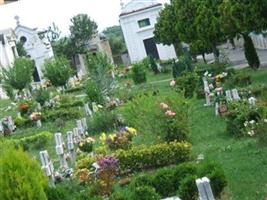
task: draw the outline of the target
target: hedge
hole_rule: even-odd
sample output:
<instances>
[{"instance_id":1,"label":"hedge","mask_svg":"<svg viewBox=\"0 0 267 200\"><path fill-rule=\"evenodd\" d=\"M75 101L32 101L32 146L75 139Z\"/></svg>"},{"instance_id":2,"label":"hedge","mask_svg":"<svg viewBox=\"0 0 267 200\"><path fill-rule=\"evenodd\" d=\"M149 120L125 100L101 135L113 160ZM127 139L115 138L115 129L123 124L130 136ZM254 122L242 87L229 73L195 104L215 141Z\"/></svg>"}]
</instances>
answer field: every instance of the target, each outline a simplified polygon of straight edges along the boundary
<instances>
[{"instance_id":1,"label":"hedge","mask_svg":"<svg viewBox=\"0 0 267 200\"><path fill-rule=\"evenodd\" d=\"M48 110L44 111L42 118L45 121L53 121L57 119L68 120L75 119L79 119L77 118L81 117L81 112L76 108L58 108L60 109Z\"/></svg>"},{"instance_id":2,"label":"hedge","mask_svg":"<svg viewBox=\"0 0 267 200\"><path fill-rule=\"evenodd\" d=\"M224 172L222 168L218 163L212 162L205 162L200 164L192 163L186 163L173 167L168 167L157 170L152 173L146 173L138 176L133 180L129 186L130 191L135 191L134 188L139 187L150 187L154 188L157 193L163 198L178 195L181 199L186 200L192 200L197 199L198 193L195 181L198 178L207 177L210 179L213 192L216 199L220 196L224 188L227 184L226 179Z\"/></svg>"},{"instance_id":3,"label":"hedge","mask_svg":"<svg viewBox=\"0 0 267 200\"><path fill-rule=\"evenodd\" d=\"M29 145L32 145L32 147L37 148L39 148L43 146L48 143L48 141L52 139L53 135L51 132L50 132L45 131L38 134L26 137L25 137L18 139L12 139L9 141L14 142L14 143L17 147L21 147L25 150L29 149Z\"/></svg>"},{"instance_id":4,"label":"hedge","mask_svg":"<svg viewBox=\"0 0 267 200\"><path fill-rule=\"evenodd\" d=\"M148 169L151 169L159 167L166 166L173 164L178 164L190 160L191 156L191 144L186 142L178 142L174 141L176 142L165 143L154 145L149 147L143 146L139 147L139 146L133 148L129 150L120 150L116 151L115 155L119 160L120 169L122 173L126 173L136 171L140 171Z\"/></svg>"}]
</instances>

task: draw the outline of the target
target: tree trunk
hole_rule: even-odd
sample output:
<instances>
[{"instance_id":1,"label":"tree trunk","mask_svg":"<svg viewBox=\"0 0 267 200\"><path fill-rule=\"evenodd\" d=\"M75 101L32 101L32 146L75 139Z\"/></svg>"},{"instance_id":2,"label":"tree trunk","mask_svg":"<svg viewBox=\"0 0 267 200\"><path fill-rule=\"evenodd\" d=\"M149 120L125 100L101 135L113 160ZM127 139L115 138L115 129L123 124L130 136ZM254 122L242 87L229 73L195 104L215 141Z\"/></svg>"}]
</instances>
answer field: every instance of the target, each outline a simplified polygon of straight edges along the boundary
<instances>
[{"instance_id":1,"label":"tree trunk","mask_svg":"<svg viewBox=\"0 0 267 200\"><path fill-rule=\"evenodd\" d=\"M179 41L178 43L175 43L174 46L177 57L182 56L184 54L183 50L182 45Z\"/></svg>"},{"instance_id":2,"label":"tree trunk","mask_svg":"<svg viewBox=\"0 0 267 200\"><path fill-rule=\"evenodd\" d=\"M215 62L219 62L219 57L220 53L216 46L216 44L213 44L212 47L214 57L215 61Z\"/></svg>"},{"instance_id":3,"label":"tree trunk","mask_svg":"<svg viewBox=\"0 0 267 200\"><path fill-rule=\"evenodd\" d=\"M205 53L202 53L202 57L205 64L207 64L207 62L205 58Z\"/></svg>"},{"instance_id":4,"label":"tree trunk","mask_svg":"<svg viewBox=\"0 0 267 200\"><path fill-rule=\"evenodd\" d=\"M244 42L244 44L245 56L247 60L250 67L255 70L259 68L260 66L260 61L257 53L255 47L251 38L248 34L243 34Z\"/></svg>"}]
</instances>

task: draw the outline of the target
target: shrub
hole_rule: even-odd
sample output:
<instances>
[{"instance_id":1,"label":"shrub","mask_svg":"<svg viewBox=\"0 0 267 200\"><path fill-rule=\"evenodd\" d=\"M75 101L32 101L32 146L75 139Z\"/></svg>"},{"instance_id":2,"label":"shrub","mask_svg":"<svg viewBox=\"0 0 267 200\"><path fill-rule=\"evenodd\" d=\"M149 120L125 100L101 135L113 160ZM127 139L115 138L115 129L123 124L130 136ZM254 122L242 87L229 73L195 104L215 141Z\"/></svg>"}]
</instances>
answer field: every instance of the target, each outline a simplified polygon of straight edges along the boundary
<instances>
[{"instance_id":1,"label":"shrub","mask_svg":"<svg viewBox=\"0 0 267 200\"><path fill-rule=\"evenodd\" d=\"M150 66L152 70L156 75L157 73L158 75L159 71L157 64L155 60L152 56L148 56L149 58L148 57L150 65Z\"/></svg>"},{"instance_id":2,"label":"shrub","mask_svg":"<svg viewBox=\"0 0 267 200\"><path fill-rule=\"evenodd\" d=\"M32 74L34 66L34 65L33 61L27 58L21 57L23 58L19 58L15 59L14 63L12 67L4 68L1 69L1 77L6 85L8 85L17 90L21 91L25 88L31 83L32 79Z\"/></svg>"},{"instance_id":3,"label":"shrub","mask_svg":"<svg viewBox=\"0 0 267 200\"><path fill-rule=\"evenodd\" d=\"M67 82L73 73L69 62L65 57L56 57L58 58L50 59L46 60L44 66L44 75L52 84L53 85L57 87L60 86L65 86Z\"/></svg>"},{"instance_id":4,"label":"shrub","mask_svg":"<svg viewBox=\"0 0 267 200\"><path fill-rule=\"evenodd\" d=\"M43 120L46 121L54 121L59 118L63 120L67 120L76 119L80 117L81 117L81 112L78 110L74 108L58 108L60 109L49 110L45 110L43 114Z\"/></svg>"},{"instance_id":5,"label":"shrub","mask_svg":"<svg viewBox=\"0 0 267 200\"><path fill-rule=\"evenodd\" d=\"M174 61L173 64L173 76L176 80L176 78L185 74L190 73L193 71L193 67L191 63L192 63L191 58L191 56L190 55L186 55L184 56L180 56L179 61L177 62Z\"/></svg>"},{"instance_id":6,"label":"shrub","mask_svg":"<svg viewBox=\"0 0 267 200\"><path fill-rule=\"evenodd\" d=\"M184 92L184 96L187 98L191 98L195 95L194 94L196 91L199 81L199 76L195 73L186 73L186 74L182 76L177 78L176 81L177 89L179 92L182 91Z\"/></svg>"},{"instance_id":7,"label":"shrub","mask_svg":"<svg viewBox=\"0 0 267 200\"><path fill-rule=\"evenodd\" d=\"M11 139L12 143L13 141L17 147L21 147L25 150L27 150L31 147L38 149L45 146L48 142L48 141L52 139L53 136L52 133L44 131L38 134L26 137L24 137L20 139Z\"/></svg>"},{"instance_id":8,"label":"shrub","mask_svg":"<svg viewBox=\"0 0 267 200\"><path fill-rule=\"evenodd\" d=\"M259 58L257 54L257 52L253 43L252 38L248 35L245 34L243 35L244 39L244 44L245 56L247 60L250 67L255 70L259 68L260 66L260 62Z\"/></svg>"},{"instance_id":9,"label":"shrub","mask_svg":"<svg viewBox=\"0 0 267 200\"><path fill-rule=\"evenodd\" d=\"M259 123L256 130L256 134L258 135L258 141L261 145L265 146L267 143L267 119L264 119L264 121Z\"/></svg>"},{"instance_id":10,"label":"shrub","mask_svg":"<svg viewBox=\"0 0 267 200\"><path fill-rule=\"evenodd\" d=\"M78 86L80 87L76 87L65 90L65 93L73 93L82 91L86 88L83 86Z\"/></svg>"},{"instance_id":11,"label":"shrub","mask_svg":"<svg viewBox=\"0 0 267 200\"><path fill-rule=\"evenodd\" d=\"M180 143L176 142L172 142L170 143L164 143L148 147L144 146L140 147L139 146L135 147L129 150L119 150L115 152L116 157L119 159L120 169L122 173L126 173L130 171L140 171L159 167L166 166L173 164L177 164L189 160L191 156L191 144L184 142Z\"/></svg>"},{"instance_id":12,"label":"shrub","mask_svg":"<svg viewBox=\"0 0 267 200\"><path fill-rule=\"evenodd\" d=\"M239 87L244 87L250 85L252 83L251 76L250 74L244 72L240 72L240 73L235 74L232 78L227 80L225 85L226 85L227 88L233 88L238 86Z\"/></svg>"},{"instance_id":13,"label":"shrub","mask_svg":"<svg viewBox=\"0 0 267 200\"><path fill-rule=\"evenodd\" d=\"M138 176L134 178L129 187L132 191L135 188L148 186L154 188L156 192L164 198L172 196L177 192L180 198L190 200L197 199L198 194L197 191L197 187L195 181L197 178L208 177L211 181L211 186L216 199L218 198L226 185L226 181L225 177L224 172L221 166L216 163L212 162L205 162L200 164L192 163L184 163L174 167L168 167L154 171L151 173L146 173Z\"/></svg>"},{"instance_id":14,"label":"shrub","mask_svg":"<svg viewBox=\"0 0 267 200\"><path fill-rule=\"evenodd\" d=\"M146 186L142 186L144 187L135 187L134 190L131 191L131 198L129 199L148 200L159 200L161 199L159 193L158 195L153 187Z\"/></svg>"},{"instance_id":15,"label":"shrub","mask_svg":"<svg viewBox=\"0 0 267 200\"><path fill-rule=\"evenodd\" d=\"M177 192L179 197L184 200L197 200L198 198L198 192L195 180L197 179L197 176L193 175L190 175L186 177L181 181L179 188Z\"/></svg>"},{"instance_id":16,"label":"shrub","mask_svg":"<svg viewBox=\"0 0 267 200\"><path fill-rule=\"evenodd\" d=\"M86 168L90 169L93 163L96 162L96 158L91 156L87 156L87 157L80 159L78 159L77 163L76 167L77 165L77 169L82 169Z\"/></svg>"},{"instance_id":17,"label":"shrub","mask_svg":"<svg viewBox=\"0 0 267 200\"><path fill-rule=\"evenodd\" d=\"M30 120L23 117L16 117L14 120L15 125L19 128L20 127L24 127L29 124L30 121L28 121Z\"/></svg>"},{"instance_id":18,"label":"shrub","mask_svg":"<svg viewBox=\"0 0 267 200\"><path fill-rule=\"evenodd\" d=\"M114 112L110 112L105 110L103 110L94 114L93 117L90 118L88 122L89 132L94 133L92 134L96 133L107 132L116 129L119 125L118 117L117 116Z\"/></svg>"},{"instance_id":19,"label":"shrub","mask_svg":"<svg viewBox=\"0 0 267 200\"><path fill-rule=\"evenodd\" d=\"M73 101L72 101L68 103L60 104L59 108L67 108L78 107L82 107L84 104L85 103L81 100L75 100Z\"/></svg>"},{"instance_id":20,"label":"shrub","mask_svg":"<svg viewBox=\"0 0 267 200\"><path fill-rule=\"evenodd\" d=\"M1 148L0 163L1 168L0 173L0 199L7 200L21 199L34 200L38 199L39 200L47 200L46 195L44 189L47 185L47 181L38 163L31 158L25 153L21 150L16 150L9 145L1 143L1 147L5 150L3 152Z\"/></svg>"},{"instance_id":21,"label":"shrub","mask_svg":"<svg viewBox=\"0 0 267 200\"><path fill-rule=\"evenodd\" d=\"M86 84L85 90L87 97L89 100L89 101L98 103L99 104L103 104L104 100L103 96L100 89L97 85L93 80L88 80Z\"/></svg>"},{"instance_id":22,"label":"shrub","mask_svg":"<svg viewBox=\"0 0 267 200\"><path fill-rule=\"evenodd\" d=\"M36 94L35 100L42 106L46 103L45 102L49 100L50 96L49 92L47 90L41 89L37 91Z\"/></svg>"},{"instance_id":23,"label":"shrub","mask_svg":"<svg viewBox=\"0 0 267 200\"><path fill-rule=\"evenodd\" d=\"M147 81L146 77L146 73L145 68L142 62L138 62L140 63L136 63L133 65L132 72L132 78L135 84L139 84L144 83Z\"/></svg>"},{"instance_id":24,"label":"shrub","mask_svg":"<svg viewBox=\"0 0 267 200\"><path fill-rule=\"evenodd\" d=\"M255 106L253 107L249 105L245 102L239 102L235 103L231 103L228 107L228 112L225 116L226 120L226 131L231 134L238 137L243 136L248 136L250 131L247 130L246 123L249 125L250 122L256 123L260 121L262 117L264 112L264 108L263 107Z\"/></svg>"},{"instance_id":25,"label":"shrub","mask_svg":"<svg viewBox=\"0 0 267 200\"><path fill-rule=\"evenodd\" d=\"M154 136L163 138L164 139L168 139L167 134L171 131L168 126L167 123L168 118L163 112L160 108L160 104L164 102L166 104L170 107L172 111L176 113L175 119L172 124L175 128L174 135L175 137L170 138L170 140L174 138L176 139L183 138L179 136L187 135L189 132L189 126L188 111L189 105L183 97L179 94L175 92L168 94L168 96L160 92L153 94L148 93L146 94L137 94L134 99L123 106L119 108L118 113L120 113L125 121L125 124L136 128L140 134L145 134L149 135L153 134Z\"/></svg>"}]
</instances>

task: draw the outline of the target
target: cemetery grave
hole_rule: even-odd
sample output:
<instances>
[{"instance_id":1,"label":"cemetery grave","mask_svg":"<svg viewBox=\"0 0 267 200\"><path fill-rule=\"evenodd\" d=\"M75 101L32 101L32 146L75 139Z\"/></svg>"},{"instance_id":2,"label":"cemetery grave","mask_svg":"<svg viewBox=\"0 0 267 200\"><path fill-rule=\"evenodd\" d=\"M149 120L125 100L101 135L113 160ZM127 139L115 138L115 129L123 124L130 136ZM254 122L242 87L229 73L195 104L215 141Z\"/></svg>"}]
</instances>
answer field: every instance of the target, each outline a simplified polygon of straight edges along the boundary
<instances>
[{"instance_id":1,"label":"cemetery grave","mask_svg":"<svg viewBox=\"0 0 267 200\"><path fill-rule=\"evenodd\" d=\"M57 92L41 105L30 95L25 99L11 106L10 111L10 117L6 118L8 133L3 136L3 140L13 143L16 147L21 147L38 161L40 170L48 179L47 199L53 199L60 190L64 191L61 198L68 200L68 196L79 199L78 194L101 199L105 198L114 199L141 199L147 196L157 199L211 199L228 199L233 196L241 200L243 188L247 189L247 196L251 192L244 183L239 190L239 179L236 175L239 166L253 170L255 165L247 165L247 157L251 158L251 154L258 158L264 154L265 150L257 151L258 130L251 121L264 125L266 119L264 115L265 111L257 111L261 106L262 101L266 100L262 92L256 94L243 92L248 88L227 86L227 81L233 78L222 72L217 75L211 76L202 74L199 78L204 95L203 99L186 98L176 88L178 83L174 80L139 85L125 84L124 78L118 79L119 89L111 97L104 97L104 102L91 101L86 98L82 99L59 92ZM247 126L242 128L242 132L233 132L241 137L246 136L244 140L228 136L231 130L235 130L230 122L235 120L235 109L242 110ZM247 118L255 109L261 118ZM239 146L245 148L252 147L244 156L241 152ZM241 178L251 172L242 169ZM228 107L222 112L221 106L223 102ZM244 161L233 161L232 156L236 159L240 156ZM264 196L264 192L261 192L251 198ZM223 117L214 118L214 106L216 109L215 113ZM18 119L26 119L24 123L18 123ZM152 75L151 81L155 81L157 75ZM228 120L228 116L233 116L233 120ZM258 170L260 174L266 171ZM5 112L3 118L7 117Z\"/></svg>"}]
</instances>

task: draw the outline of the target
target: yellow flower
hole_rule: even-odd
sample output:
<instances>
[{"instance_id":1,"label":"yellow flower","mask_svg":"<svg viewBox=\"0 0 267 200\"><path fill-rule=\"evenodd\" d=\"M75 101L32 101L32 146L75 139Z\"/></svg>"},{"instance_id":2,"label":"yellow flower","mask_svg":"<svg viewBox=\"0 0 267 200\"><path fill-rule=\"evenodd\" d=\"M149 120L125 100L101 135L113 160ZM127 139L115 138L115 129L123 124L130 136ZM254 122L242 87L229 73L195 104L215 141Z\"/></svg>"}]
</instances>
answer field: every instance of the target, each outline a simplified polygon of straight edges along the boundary
<instances>
[{"instance_id":1,"label":"yellow flower","mask_svg":"<svg viewBox=\"0 0 267 200\"><path fill-rule=\"evenodd\" d=\"M104 144L105 144L107 137L105 133L102 133L100 137L101 142Z\"/></svg>"},{"instance_id":2,"label":"yellow flower","mask_svg":"<svg viewBox=\"0 0 267 200\"><path fill-rule=\"evenodd\" d=\"M131 127L128 127L127 130L129 132L133 135L137 135L137 130Z\"/></svg>"},{"instance_id":3,"label":"yellow flower","mask_svg":"<svg viewBox=\"0 0 267 200\"><path fill-rule=\"evenodd\" d=\"M113 134L109 136L113 142L115 140L116 134Z\"/></svg>"}]
</instances>

